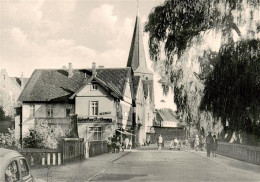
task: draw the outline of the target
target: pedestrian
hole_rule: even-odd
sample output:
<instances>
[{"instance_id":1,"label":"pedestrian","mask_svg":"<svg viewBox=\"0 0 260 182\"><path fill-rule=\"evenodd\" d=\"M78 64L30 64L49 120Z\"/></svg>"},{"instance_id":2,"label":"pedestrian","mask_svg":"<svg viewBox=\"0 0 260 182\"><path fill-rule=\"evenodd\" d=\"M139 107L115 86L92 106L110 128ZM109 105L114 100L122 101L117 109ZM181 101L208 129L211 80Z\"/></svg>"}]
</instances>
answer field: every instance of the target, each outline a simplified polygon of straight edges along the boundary
<instances>
[{"instance_id":1,"label":"pedestrian","mask_svg":"<svg viewBox=\"0 0 260 182\"><path fill-rule=\"evenodd\" d=\"M158 150L161 150L163 141L163 139L161 135L159 135L158 142Z\"/></svg>"},{"instance_id":2,"label":"pedestrian","mask_svg":"<svg viewBox=\"0 0 260 182\"><path fill-rule=\"evenodd\" d=\"M216 157L216 153L218 146L218 141L216 137L216 135L214 135L213 138L212 151L213 158L214 157Z\"/></svg>"},{"instance_id":3,"label":"pedestrian","mask_svg":"<svg viewBox=\"0 0 260 182\"><path fill-rule=\"evenodd\" d=\"M107 146L108 153L112 152L111 151L112 144L111 137L108 137Z\"/></svg>"},{"instance_id":4,"label":"pedestrian","mask_svg":"<svg viewBox=\"0 0 260 182\"><path fill-rule=\"evenodd\" d=\"M174 139L174 147L175 149L178 148L179 141L178 140L176 136Z\"/></svg>"},{"instance_id":5,"label":"pedestrian","mask_svg":"<svg viewBox=\"0 0 260 182\"><path fill-rule=\"evenodd\" d=\"M116 152L119 152L121 147L120 138L121 137L117 137L116 142Z\"/></svg>"},{"instance_id":6,"label":"pedestrian","mask_svg":"<svg viewBox=\"0 0 260 182\"><path fill-rule=\"evenodd\" d=\"M199 139L198 135L196 135L194 141L194 148L197 152L198 151L199 145Z\"/></svg>"},{"instance_id":7,"label":"pedestrian","mask_svg":"<svg viewBox=\"0 0 260 182\"><path fill-rule=\"evenodd\" d=\"M211 134L211 132L209 132L208 136L206 138L206 145L207 153L207 157L210 157L211 150L213 142L213 138Z\"/></svg>"},{"instance_id":8,"label":"pedestrian","mask_svg":"<svg viewBox=\"0 0 260 182\"><path fill-rule=\"evenodd\" d=\"M201 135L200 141L200 145L201 151L205 151L205 138L202 136Z\"/></svg>"},{"instance_id":9,"label":"pedestrian","mask_svg":"<svg viewBox=\"0 0 260 182\"><path fill-rule=\"evenodd\" d=\"M132 140L129 140L129 145L128 143L129 146L130 151L132 147Z\"/></svg>"},{"instance_id":10,"label":"pedestrian","mask_svg":"<svg viewBox=\"0 0 260 182\"><path fill-rule=\"evenodd\" d=\"M129 142L129 138L127 136L125 139L125 149L128 149Z\"/></svg>"},{"instance_id":11,"label":"pedestrian","mask_svg":"<svg viewBox=\"0 0 260 182\"><path fill-rule=\"evenodd\" d=\"M116 153L116 141L117 143L116 135L113 135L112 140L112 149L113 151L111 152Z\"/></svg>"}]
</instances>

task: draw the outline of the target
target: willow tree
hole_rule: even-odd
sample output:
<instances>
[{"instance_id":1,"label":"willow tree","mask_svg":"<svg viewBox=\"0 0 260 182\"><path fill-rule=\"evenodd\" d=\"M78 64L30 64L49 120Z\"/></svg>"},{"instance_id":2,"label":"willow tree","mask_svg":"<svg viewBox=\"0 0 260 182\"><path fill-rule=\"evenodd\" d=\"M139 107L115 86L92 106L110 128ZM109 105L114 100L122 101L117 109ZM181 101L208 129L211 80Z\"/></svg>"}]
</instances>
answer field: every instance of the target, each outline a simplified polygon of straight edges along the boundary
<instances>
[{"instance_id":1,"label":"willow tree","mask_svg":"<svg viewBox=\"0 0 260 182\"><path fill-rule=\"evenodd\" d=\"M244 40L226 45L221 46L218 57L219 60L215 66L214 70L209 74L206 80L204 94L201 104L201 109L207 111L213 112L214 116L222 119L222 124L232 131L243 131L243 133L252 134L257 137L250 138L246 143L256 144L256 139L260 137L260 70L260 60L259 56L260 50L260 41L255 39L250 40Z\"/></svg>"},{"instance_id":2,"label":"willow tree","mask_svg":"<svg viewBox=\"0 0 260 182\"><path fill-rule=\"evenodd\" d=\"M188 123L192 122L199 128L203 127L206 132L212 130L219 132L223 129L221 124L222 116L216 117L215 111L207 109L200 110L199 107L204 94L205 82L211 73L215 68L215 66L219 60L219 54L225 54L225 52L220 52L220 47L244 40L252 39L259 36L259 7L260 3L259 0L188 0L166 0L163 4L154 8L150 14L144 30L149 33L149 49L150 57L154 62L154 69L159 72L163 80L162 85L163 89L166 95L171 89L174 93L174 100L177 106L177 110L182 117L183 121ZM244 53L239 53L242 59Z\"/></svg>"}]
</instances>

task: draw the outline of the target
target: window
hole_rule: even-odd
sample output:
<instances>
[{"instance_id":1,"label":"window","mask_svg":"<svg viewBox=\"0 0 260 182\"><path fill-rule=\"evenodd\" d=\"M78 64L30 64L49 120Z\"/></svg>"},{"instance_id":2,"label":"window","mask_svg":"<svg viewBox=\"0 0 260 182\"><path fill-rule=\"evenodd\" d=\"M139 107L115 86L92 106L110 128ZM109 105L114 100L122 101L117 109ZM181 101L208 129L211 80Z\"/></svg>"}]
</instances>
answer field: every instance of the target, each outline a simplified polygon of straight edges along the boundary
<instances>
[{"instance_id":1,"label":"window","mask_svg":"<svg viewBox=\"0 0 260 182\"><path fill-rule=\"evenodd\" d=\"M20 175L17 161L14 161L10 163L7 168L5 172L5 181L10 182L8 181L16 182L20 181Z\"/></svg>"},{"instance_id":2,"label":"window","mask_svg":"<svg viewBox=\"0 0 260 182\"><path fill-rule=\"evenodd\" d=\"M100 127L89 127L90 134L91 132L92 134L93 141L101 141L102 139L102 128Z\"/></svg>"},{"instance_id":3,"label":"window","mask_svg":"<svg viewBox=\"0 0 260 182\"><path fill-rule=\"evenodd\" d=\"M97 84L93 83L91 86L91 90L97 90Z\"/></svg>"},{"instance_id":4,"label":"window","mask_svg":"<svg viewBox=\"0 0 260 182\"><path fill-rule=\"evenodd\" d=\"M35 105L30 105L30 116L33 117L35 116Z\"/></svg>"},{"instance_id":5,"label":"window","mask_svg":"<svg viewBox=\"0 0 260 182\"><path fill-rule=\"evenodd\" d=\"M69 117L71 113L72 107L72 105L70 104L68 105L66 105L66 117Z\"/></svg>"},{"instance_id":6,"label":"window","mask_svg":"<svg viewBox=\"0 0 260 182\"><path fill-rule=\"evenodd\" d=\"M48 105L47 108L47 117L53 117L53 105Z\"/></svg>"},{"instance_id":7,"label":"window","mask_svg":"<svg viewBox=\"0 0 260 182\"><path fill-rule=\"evenodd\" d=\"M91 101L91 115L93 116L97 116L98 114L98 101Z\"/></svg>"},{"instance_id":8,"label":"window","mask_svg":"<svg viewBox=\"0 0 260 182\"><path fill-rule=\"evenodd\" d=\"M19 162L20 162L21 170L22 177L25 177L29 175L29 169L27 163L25 159L20 159Z\"/></svg>"},{"instance_id":9,"label":"window","mask_svg":"<svg viewBox=\"0 0 260 182\"><path fill-rule=\"evenodd\" d=\"M69 117L71 113L71 109L67 108L66 109L66 117Z\"/></svg>"}]
</instances>

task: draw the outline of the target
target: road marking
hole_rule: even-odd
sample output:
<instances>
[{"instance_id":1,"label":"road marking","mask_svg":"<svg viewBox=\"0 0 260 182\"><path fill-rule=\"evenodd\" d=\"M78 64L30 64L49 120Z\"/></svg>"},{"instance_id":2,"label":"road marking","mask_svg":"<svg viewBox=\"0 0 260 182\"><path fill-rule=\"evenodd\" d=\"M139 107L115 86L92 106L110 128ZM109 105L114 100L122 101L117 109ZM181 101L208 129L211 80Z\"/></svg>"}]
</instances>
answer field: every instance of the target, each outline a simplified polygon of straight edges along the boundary
<instances>
[{"instance_id":1,"label":"road marking","mask_svg":"<svg viewBox=\"0 0 260 182\"><path fill-rule=\"evenodd\" d=\"M94 178L103 173L107 170L105 169L103 170L99 172L98 172L88 179L86 182L89 182L93 180Z\"/></svg>"}]
</instances>

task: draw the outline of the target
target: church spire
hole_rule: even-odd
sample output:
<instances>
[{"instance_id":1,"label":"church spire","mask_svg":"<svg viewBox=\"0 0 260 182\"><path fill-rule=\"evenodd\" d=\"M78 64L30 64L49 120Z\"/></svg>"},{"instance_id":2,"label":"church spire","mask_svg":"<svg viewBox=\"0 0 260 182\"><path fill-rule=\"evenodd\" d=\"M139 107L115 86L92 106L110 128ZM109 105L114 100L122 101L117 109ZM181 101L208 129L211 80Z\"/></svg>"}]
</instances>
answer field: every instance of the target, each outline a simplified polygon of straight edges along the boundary
<instances>
[{"instance_id":1,"label":"church spire","mask_svg":"<svg viewBox=\"0 0 260 182\"><path fill-rule=\"evenodd\" d=\"M134 73L138 73L154 74L148 69L145 57L145 55L143 41L143 34L142 29L140 24L139 15L139 10L136 11L138 11L136 18L136 20L133 35L130 50L127 65L127 67L132 67ZM138 9L138 5L137 8Z\"/></svg>"}]
</instances>

